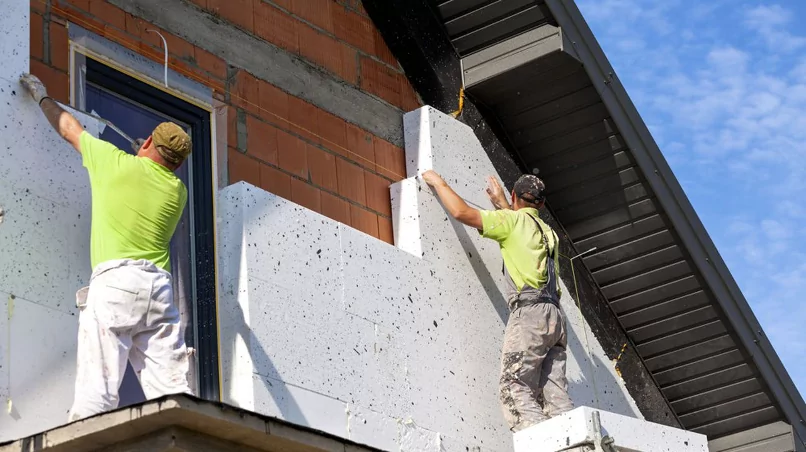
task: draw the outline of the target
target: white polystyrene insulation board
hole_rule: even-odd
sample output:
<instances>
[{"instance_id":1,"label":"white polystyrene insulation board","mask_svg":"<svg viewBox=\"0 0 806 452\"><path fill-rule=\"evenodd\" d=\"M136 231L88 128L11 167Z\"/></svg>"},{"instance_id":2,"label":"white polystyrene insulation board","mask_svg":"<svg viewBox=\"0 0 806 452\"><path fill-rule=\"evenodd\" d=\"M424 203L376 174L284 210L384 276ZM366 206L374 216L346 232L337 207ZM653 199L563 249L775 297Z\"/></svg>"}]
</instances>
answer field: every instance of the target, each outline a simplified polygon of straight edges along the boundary
<instances>
[{"instance_id":1,"label":"white polystyrene insulation board","mask_svg":"<svg viewBox=\"0 0 806 452\"><path fill-rule=\"evenodd\" d=\"M392 246L248 184L240 182L221 191L218 202L221 347L238 355L224 357L224 399L228 402L278 416L387 450L394 437L397 450L512 450L512 437L499 410L498 389L501 343L507 315L498 244L480 237L476 231L450 220L432 191L417 178L410 178L391 186L396 246ZM489 204L484 191L487 176L496 172L470 128L426 106L405 116L407 170L410 176L432 168L447 178L460 195L482 208ZM570 393L575 402L638 418L642 415L563 285L562 305L568 319L569 342L568 375ZM306 402L345 408L348 414L343 425L308 414ZM295 404L288 403L289 387L310 391Z\"/></svg>"},{"instance_id":2,"label":"white polystyrene insulation board","mask_svg":"<svg viewBox=\"0 0 806 452\"><path fill-rule=\"evenodd\" d=\"M0 168L0 207L4 212L0 230L0 304L3 318L0 339L0 394L2 405L0 413L0 441L26 436L65 423L73 397L76 347L77 313L75 306L75 291L86 283L90 274L89 247L90 204L88 179L79 156L51 127L34 101L24 92L18 81L21 74L29 70L29 1L7 0L0 5L0 112L0 151L3 155L3 164ZM80 119L89 132L97 136L99 123L82 115Z\"/></svg>"},{"instance_id":3,"label":"white polystyrene insulation board","mask_svg":"<svg viewBox=\"0 0 806 452\"><path fill-rule=\"evenodd\" d=\"M701 434L649 422L643 420L582 406L562 415L518 432L514 436L514 452L529 452L538 451L553 452L590 443L595 439L595 432L592 413L597 410L600 416L601 436L610 436L619 451L628 452L708 452L707 437Z\"/></svg>"}]
</instances>

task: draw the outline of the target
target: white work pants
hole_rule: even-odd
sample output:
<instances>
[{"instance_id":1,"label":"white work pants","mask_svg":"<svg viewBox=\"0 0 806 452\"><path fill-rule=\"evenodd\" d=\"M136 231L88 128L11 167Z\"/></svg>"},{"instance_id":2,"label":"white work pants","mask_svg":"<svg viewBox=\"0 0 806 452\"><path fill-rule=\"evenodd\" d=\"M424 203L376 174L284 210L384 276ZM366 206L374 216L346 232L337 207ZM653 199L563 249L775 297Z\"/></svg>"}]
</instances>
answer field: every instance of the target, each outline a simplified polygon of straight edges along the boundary
<instances>
[{"instance_id":1,"label":"white work pants","mask_svg":"<svg viewBox=\"0 0 806 452\"><path fill-rule=\"evenodd\" d=\"M148 400L167 394L190 392L187 379L188 357L178 310L173 301L171 274L144 260L117 260L103 263L97 266L93 273L89 287L78 291L77 302L80 310L78 339L77 368L74 403L68 418L73 421L116 408L119 402L118 392L129 360Z\"/></svg>"}]
</instances>

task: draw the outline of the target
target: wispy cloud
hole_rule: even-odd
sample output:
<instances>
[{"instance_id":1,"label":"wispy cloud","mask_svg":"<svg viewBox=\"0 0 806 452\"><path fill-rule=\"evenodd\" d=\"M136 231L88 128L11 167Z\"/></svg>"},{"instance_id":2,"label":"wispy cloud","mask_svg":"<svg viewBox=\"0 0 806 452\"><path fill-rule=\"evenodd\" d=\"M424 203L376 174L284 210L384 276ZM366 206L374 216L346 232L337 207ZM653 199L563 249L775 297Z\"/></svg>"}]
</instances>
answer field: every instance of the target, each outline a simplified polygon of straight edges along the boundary
<instances>
[{"instance_id":1,"label":"wispy cloud","mask_svg":"<svg viewBox=\"0 0 806 452\"><path fill-rule=\"evenodd\" d=\"M793 15L791 11L779 5L761 5L747 10L744 20L745 25L749 28L757 31L764 40L771 50L781 52L790 53L798 50L806 46L806 37L796 35L788 31L786 27L793 19Z\"/></svg>"}]
</instances>

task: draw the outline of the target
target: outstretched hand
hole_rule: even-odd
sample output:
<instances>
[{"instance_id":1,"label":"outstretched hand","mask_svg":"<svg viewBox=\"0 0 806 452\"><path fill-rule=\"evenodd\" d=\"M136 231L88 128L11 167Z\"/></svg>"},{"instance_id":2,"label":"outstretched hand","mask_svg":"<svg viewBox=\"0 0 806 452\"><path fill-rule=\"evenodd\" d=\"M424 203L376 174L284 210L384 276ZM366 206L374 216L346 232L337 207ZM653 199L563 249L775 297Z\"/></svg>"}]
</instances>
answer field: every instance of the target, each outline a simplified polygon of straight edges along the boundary
<instances>
[{"instance_id":1,"label":"outstretched hand","mask_svg":"<svg viewBox=\"0 0 806 452\"><path fill-rule=\"evenodd\" d=\"M436 187L445 184L444 180L439 174L432 170L428 170L423 172L421 176L424 181L431 187Z\"/></svg>"},{"instance_id":2,"label":"outstretched hand","mask_svg":"<svg viewBox=\"0 0 806 452\"><path fill-rule=\"evenodd\" d=\"M47 97L47 92L45 87L43 83L35 76L31 74L27 73L20 76L20 82L21 84L37 103L40 103L43 98Z\"/></svg>"},{"instance_id":3,"label":"outstretched hand","mask_svg":"<svg viewBox=\"0 0 806 452\"><path fill-rule=\"evenodd\" d=\"M487 186L486 191L489 198L492 204L498 209L502 209L509 208L509 204L506 198L503 188L493 176L488 176L487 181Z\"/></svg>"}]
</instances>

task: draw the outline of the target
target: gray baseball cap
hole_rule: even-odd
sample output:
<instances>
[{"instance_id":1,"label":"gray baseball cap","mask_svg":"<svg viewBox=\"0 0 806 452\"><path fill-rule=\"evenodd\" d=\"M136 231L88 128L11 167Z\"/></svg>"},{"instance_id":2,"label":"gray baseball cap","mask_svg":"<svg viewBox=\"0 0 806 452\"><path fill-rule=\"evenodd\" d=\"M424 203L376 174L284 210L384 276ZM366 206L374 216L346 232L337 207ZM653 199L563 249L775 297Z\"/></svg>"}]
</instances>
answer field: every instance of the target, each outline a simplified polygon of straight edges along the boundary
<instances>
[{"instance_id":1,"label":"gray baseball cap","mask_svg":"<svg viewBox=\"0 0 806 452\"><path fill-rule=\"evenodd\" d=\"M518 179L514 186L515 195L525 201L537 204L543 201L545 197L545 185L543 181L535 175L525 174Z\"/></svg>"}]
</instances>

